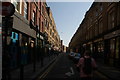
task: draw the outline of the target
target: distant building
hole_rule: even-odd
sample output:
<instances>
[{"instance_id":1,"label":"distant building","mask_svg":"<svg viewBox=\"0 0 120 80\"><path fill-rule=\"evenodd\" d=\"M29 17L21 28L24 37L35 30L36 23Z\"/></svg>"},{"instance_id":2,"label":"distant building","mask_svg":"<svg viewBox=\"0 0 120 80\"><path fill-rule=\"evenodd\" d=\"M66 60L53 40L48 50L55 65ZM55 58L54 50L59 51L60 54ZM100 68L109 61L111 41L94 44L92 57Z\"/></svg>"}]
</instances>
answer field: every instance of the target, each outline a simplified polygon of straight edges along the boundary
<instances>
[{"instance_id":1,"label":"distant building","mask_svg":"<svg viewBox=\"0 0 120 80\"><path fill-rule=\"evenodd\" d=\"M63 52L66 53L67 52L67 48L64 44L63 46Z\"/></svg>"}]
</instances>

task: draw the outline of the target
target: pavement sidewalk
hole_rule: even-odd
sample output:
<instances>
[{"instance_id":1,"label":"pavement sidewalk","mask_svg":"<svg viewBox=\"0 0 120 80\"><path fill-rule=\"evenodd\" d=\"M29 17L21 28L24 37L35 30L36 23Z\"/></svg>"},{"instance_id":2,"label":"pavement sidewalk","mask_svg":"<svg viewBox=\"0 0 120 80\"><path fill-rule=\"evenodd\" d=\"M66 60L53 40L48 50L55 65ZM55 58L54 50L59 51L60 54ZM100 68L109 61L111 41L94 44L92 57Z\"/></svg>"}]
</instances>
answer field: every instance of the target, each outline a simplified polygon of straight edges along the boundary
<instances>
[{"instance_id":1,"label":"pavement sidewalk","mask_svg":"<svg viewBox=\"0 0 120 80\"><path fill-rule=\"evenodd\" d=\"M44 61L44 65L45 66L41 67L41 62L37 63L36 64L36 70L37 71L33 72L33 64L30 64L24 67L24 80L35 80L37 76L38 77L40 74L41 73L49 66L49 65L55 61L57 57L56 56L53 56L49 57L45 57ZM11 80L20 80L20 69L17 69L13 71L11 73Z\"/></svg>"},{"instance_id":2,"label":"pavement sidewalk","mask_svg":"<svg viewBox=\"0 0 120 80\"><path fill-rule=\"evenodd\" d=\"M120 70L117 68L106 65L102 63L99 63L97 62L98 67L98 71L107 77L111 80L120 80L119 74L120 76Z\"/></svg>"}]
</instances>

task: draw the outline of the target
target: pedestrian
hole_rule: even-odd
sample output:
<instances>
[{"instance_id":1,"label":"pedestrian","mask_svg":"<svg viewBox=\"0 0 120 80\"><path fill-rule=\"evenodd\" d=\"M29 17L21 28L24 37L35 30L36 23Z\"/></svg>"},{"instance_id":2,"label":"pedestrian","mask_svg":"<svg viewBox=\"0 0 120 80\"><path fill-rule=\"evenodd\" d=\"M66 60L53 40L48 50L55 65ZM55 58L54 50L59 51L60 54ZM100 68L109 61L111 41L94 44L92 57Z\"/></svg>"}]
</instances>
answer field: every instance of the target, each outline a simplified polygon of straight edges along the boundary
<instances>
[{"instance_id":1,"label":"pedestrian","mask_svg":"<svg viewBox=\"0 0 120 80\"><path fill-rule=\"evenodd\" d=\"M92 80L93 75L93 71L97 69L97 66L95 61L91 56L91 54L89 50L86 50L83 56L83 57L80 58L78 63L77 66L78 67L79 67L80 72L79 70L80 74L80 80Z\"/></svg>"}]
</instances>

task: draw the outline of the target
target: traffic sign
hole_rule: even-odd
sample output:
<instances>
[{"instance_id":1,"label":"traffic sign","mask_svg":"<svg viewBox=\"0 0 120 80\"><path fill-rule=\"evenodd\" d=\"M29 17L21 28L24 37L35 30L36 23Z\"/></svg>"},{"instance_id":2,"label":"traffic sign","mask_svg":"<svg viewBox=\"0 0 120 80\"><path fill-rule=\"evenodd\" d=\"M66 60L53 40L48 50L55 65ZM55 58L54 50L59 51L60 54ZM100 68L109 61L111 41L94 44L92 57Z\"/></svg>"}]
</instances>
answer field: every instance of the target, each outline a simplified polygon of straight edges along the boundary
<instances>
[{"instance_id":1,"label":"traffic sign","mask_svg":"<svg viewBox=\"0 0 120 80\"><path fill-rule=\"evenodd\" d=\"M9 2L2 2L2 8L0 8L1 9L3 10L0 10L1 11L3 12L0 12L1 15L3 16L12 16L14 14L15 10L15 8L13 4ZM3 14L1 14L1 13L2 13Z\"/></svg>"}]
</instances>

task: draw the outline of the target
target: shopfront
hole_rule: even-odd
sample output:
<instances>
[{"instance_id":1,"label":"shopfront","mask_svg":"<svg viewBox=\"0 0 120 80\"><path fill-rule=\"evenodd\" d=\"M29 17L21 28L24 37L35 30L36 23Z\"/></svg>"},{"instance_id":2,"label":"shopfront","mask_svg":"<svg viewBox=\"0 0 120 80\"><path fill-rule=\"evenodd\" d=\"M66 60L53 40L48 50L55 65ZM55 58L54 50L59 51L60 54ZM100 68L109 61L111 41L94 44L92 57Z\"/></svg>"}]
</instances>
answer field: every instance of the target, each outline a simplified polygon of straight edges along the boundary
<instances>
[{"instance_id":1,"label":"shopfront","mask_svg":"<svg viewBox=\"0 0 120 80\"><path fill-rule=\"evenodd\" d=\"M20 59L19 52L20 54L19 50L20 52L19 45L19 33L14 31L13 30L11 37L11 41L9 46L10 54L9 52L10 56L10 68L13 69L18 67L19 65L19 57Z\"/></svg>"},{"instance_id":2,"label":"shopfront","mask_svg":"<svg viewBox=\"0 0 120 80\"><path fill-rule=\"evenodd\" d=\"M115 56L115 40L117 39L113 38L111 39L110 40L110 50L109 57L109 61L110 65L113 65L114 64Z\"/></svg>"},{"instance_id":3,"label":"shopfront","mask_svg":"<svg viewBox=\"0 0 120 80\"><path fill-rule=\"evenodd\" d=\"M29 55L28 50L28 42L29 44L28 40L29 42L29 37L27 35L23 34L22 33L22 37L21 50L21 63L25 65L26 64L28 63L27 58L28 60L28 53Z\"/></svg>"},{"instance_id":4,"label":"shopfront","mask_svg":"<svg viewBox=\"0 0 120 80\"><path fill-rule=\"evenodd\" d=\"M36 56L38 63L40 60L41 56L43 53L42 52L42 48L44 44L43 45L44 41L44 38L42 33L40 32L38 33L37 34L37 53L36 51L37 58Z\"/></svg>"},{"instance_id":5,"label":"shopfront","mask_svg":"<svg viewBox=\"0 0 120 80\"><path fill-rule=\"evenodd\" d=\"M117 67L120 66L120 38L119 33L120 33L118 29L117 31L115 31L111 33L104 36L105 40L105 50L104 52L106 55L105 59L106 57L106 62L110 64L109 65Z\"/></svg>"},{"instance_id":6,"label":"shopfront","mask_svg":"<svg viewBox=\"0 0 120 80\"><path fill-rule=\"evenodd\" d=\"M117 37L116 39L116 43L115 56L115 66L120 66L120 37Z\"/></svg>"},{"instance_id":7,"label":"shopfront","mask_svg":"<svg viewBox=\"0 0 120 80\"><path fill-rule=\"evenodd\" d=\"M96 40L95 39L91 45L91 49L94 57L98 59L99 58L103 59L104 53L104 42L102 38Z\"/></svg>"}]
</instances>

